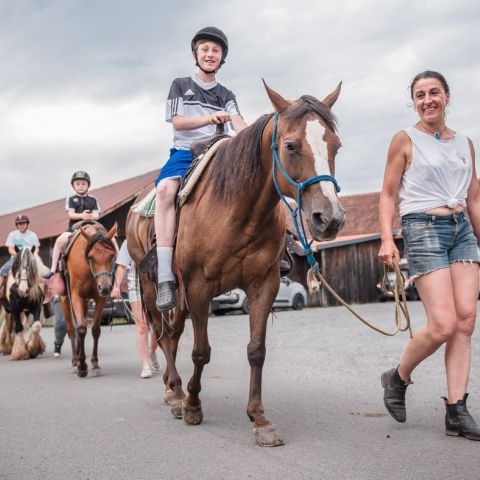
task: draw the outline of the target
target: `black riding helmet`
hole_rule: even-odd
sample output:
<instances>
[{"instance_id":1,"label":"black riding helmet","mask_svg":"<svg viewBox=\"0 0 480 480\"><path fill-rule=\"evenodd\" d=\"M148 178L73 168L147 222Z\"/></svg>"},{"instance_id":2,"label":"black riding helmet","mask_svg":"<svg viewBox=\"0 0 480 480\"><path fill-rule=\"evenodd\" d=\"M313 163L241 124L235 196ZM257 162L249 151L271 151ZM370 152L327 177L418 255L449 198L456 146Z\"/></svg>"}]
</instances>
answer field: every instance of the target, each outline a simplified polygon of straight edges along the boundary
<instances>
[{"instance_id":1,"label":"black riding helmet","mask_svg":"<svg viewBox=\"0 0 480 480\"><path fill-rule=\"evenodd\" d=\"M84 171L77 171L72 175L71 182L72 186L75 180L86 180L88 184L89 188L91 183L90 177L88 173Z\"/></svg>"},{"instance_id":2,"label":"black riding helmet","mask_svg":"<svg viewBox=\"0 0 480 480\"><path fill-rule=\"evenodd\" d=\"M196 43L200 40L211 40L220 44L222 48L222 59L220 65L224 64L228 53L228 40L225 34L219 29L215 27L205 27L198 31L193 38L191 42L191 48L194 53L196 59ZM197 64L198 67L198 61Z\"/></svg>"},{"instance_id":3,"label":"black riding helmet","mask_svg":"<svg viewBox=\"0 0 480 480\"><path fill-rule=\"evenodd\" d=\"M28 216L24 214L19 214L21 215L16 216L15 221L15 225L19 224L20 223L25 223L29 224L30 222L30 220Z\"/></svg>"}]
</instances>

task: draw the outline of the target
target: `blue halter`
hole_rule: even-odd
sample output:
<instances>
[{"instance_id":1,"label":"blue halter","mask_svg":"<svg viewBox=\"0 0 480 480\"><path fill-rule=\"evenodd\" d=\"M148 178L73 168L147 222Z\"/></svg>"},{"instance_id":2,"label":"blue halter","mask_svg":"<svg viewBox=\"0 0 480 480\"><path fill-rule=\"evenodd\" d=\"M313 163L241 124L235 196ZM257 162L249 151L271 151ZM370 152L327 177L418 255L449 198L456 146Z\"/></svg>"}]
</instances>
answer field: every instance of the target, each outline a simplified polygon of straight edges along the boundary
<instances>
[{"instance_id":1,"label":"blue halter","mask_svg":"<svg viewBox=\"0 0 480 480\"><path fill-rule=\"evenodd\" d=\"M319 271L319 267L311 249L311 245L313 241L308 242L303 219L302 204L302 192L312 185L324 181L329 181L334 184L336 192L340 192L340 188L335 178L330 175L319 175L308 179L300 183L291 178L280 161L278 155L277 138L278 112L274 112L274 124L271 147L273 156L273 179L276 190L280 198L285 204L289 210L291 215L298 239L301 243L309 265L313 267L314 271ZM296 188L296 200L297 206L295 209L291 207L286 198L279 188L277 174L277 167L287 181Z\"/></svg>"}]
</instances>

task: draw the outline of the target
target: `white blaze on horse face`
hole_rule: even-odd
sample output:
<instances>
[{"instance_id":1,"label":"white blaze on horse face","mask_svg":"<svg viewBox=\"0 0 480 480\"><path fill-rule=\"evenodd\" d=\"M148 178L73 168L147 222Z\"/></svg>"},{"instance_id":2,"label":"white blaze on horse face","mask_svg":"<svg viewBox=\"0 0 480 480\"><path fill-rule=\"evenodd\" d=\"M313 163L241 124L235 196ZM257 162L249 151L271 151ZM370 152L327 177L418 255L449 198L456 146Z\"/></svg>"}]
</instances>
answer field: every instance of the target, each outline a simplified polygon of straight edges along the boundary
<instances>
[{"instance_id":1,"label":"white blaze on horse face","mask_svg":"<svg viewBox=\"0 0 480 480\"><path fill-rule=\"evenodd\" d=\"M306 139L313 153L314 156L316 175L331 175L329 167L327 142L324 140L325 128L318 120L308 120L306 124ZM337 204L337 199L336 192L334 184L330 181L321 181L320 186L325 197L329 198L332 204Z\"/></svg>"}]
</instances>

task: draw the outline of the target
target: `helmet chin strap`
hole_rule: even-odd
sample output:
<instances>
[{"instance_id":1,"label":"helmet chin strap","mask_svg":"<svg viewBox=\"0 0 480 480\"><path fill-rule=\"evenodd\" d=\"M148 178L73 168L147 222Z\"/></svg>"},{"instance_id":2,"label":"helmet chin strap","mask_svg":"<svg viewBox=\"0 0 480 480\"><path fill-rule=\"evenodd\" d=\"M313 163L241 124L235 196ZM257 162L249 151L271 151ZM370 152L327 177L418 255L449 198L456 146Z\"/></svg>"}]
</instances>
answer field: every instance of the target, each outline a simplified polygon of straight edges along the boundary
<instances>
[{"instance_id":1,"label":"helmet chin strap","mask_svg":"<svg viewBox=\"0 0 480 480\"><path fill-rule=\"evenodd\" d=\"M222 60L220 63L220 64L217 69L216 69L209 71L201 67L199 64L196 52L195 51L195 56L196 66L204 73L208 75L209 74L216 74L220 69L223 62Z\"/></svg>"}]
</instances>

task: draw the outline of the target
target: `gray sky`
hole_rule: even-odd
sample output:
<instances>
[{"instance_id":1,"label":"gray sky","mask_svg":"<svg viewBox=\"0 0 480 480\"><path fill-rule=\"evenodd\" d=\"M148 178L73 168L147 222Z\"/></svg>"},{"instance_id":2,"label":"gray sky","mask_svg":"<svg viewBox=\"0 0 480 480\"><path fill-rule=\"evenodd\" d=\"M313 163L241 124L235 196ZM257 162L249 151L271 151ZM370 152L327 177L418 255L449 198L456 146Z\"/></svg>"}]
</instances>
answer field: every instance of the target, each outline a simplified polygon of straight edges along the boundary
<instances>
[{"instance_id":1,"label":"gray sky","mask_svg":"<svg viewBox=\"0 0 480 480\"><path fill-rule=\"evenodd\" d=\"M342 93L334 109L343 146L337 157L337 177L343 195L380 190L388 142L395 131L416 122L410 103L408 85L415 74L429 68L444 73L452 90L447 125L470 136L479 149L480 67L478 49L480 42L480 2L476 0L390 0L386 1L356 0L261 0L183 1L135 0L0 0L0 214L54 200L71 193L69 180L74 170L88 170L95 188L161 167L167 158L172 139L171 127L164 121L165 99L173 78L191 75L195 71L189 48L192 35L203 26L215 25L229 36L230 49L227 61L217 79L236 94L243 116L249 124L271 109L260 78L289 100L307 94L322 98L343 81Z\"/></svg>"}]
</instances>

